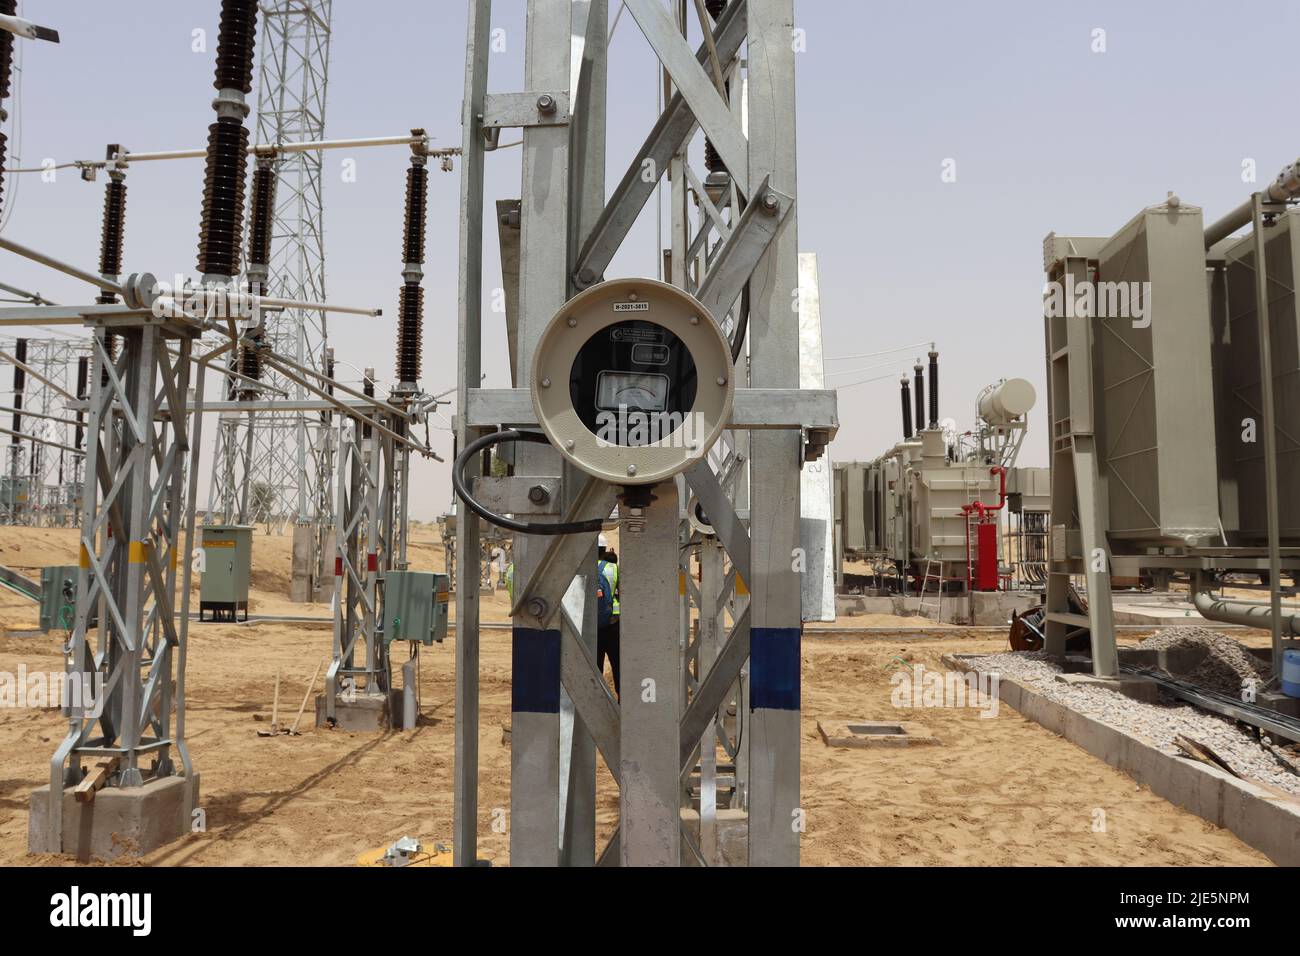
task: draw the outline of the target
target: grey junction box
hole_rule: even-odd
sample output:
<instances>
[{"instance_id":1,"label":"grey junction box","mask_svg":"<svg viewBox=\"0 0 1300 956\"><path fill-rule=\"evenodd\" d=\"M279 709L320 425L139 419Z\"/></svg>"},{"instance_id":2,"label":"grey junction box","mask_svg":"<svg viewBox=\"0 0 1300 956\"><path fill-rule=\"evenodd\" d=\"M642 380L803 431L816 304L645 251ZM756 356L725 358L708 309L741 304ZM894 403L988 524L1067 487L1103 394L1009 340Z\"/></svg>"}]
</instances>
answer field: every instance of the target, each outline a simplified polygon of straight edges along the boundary
<instances>
[{"instance_id":1,"label":"grey junction box","mask_svg":"<svg viewBox=\"0 0 1300 956\"><path fill-rule=\"evenodd\" d=\"M241 610L247 620L253 527L237 525L209 525L203 527L202 546L205 553L205 563L201 578L200 599L200 620L204 620L204 612L212 611L212 620L234 620Z\"/></svg>"},{"instance_id":2,"label":"grey junction box","mask_svg":"<svg viewBox=\"0 0 1300 956\"><path fill-rule=\"evenodd\" d=\"M388 571L384 578L383 637L385 645L395 640L415 641L426 645L443 641L447 633L449 598L449 578L446 574L414 571Z\"/></svg>"}]
</instances>

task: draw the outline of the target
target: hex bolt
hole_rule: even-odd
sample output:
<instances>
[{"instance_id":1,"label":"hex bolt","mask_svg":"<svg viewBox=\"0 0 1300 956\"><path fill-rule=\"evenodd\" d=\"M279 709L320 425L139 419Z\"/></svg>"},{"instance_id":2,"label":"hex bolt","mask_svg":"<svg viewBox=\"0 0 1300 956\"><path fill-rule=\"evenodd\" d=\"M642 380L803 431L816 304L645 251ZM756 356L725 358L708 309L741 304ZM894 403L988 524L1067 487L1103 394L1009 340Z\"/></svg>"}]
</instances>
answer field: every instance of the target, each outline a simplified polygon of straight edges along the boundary
<instances>
[{"instance_id":1,"label":"hex bolt","mask_svg":"<svg viewBox=\"0 0 1300 956\"><path fill-rule=\"evenodd\" d=\"M567 324L569 328L574 328L578 325L577 319L573 317L569 317L567 320Z\"/></svg>"},{"instance_id":2,"label":"hex bolt","mask_svg":"<svg viewBox=\"0 0 1300 956\"><path fill-rule=\"evenodd\" d=\"M543 378L540 384L542 388L549 388L551 385L551 381L548 376L548 378Z\"/></svg>"},{"instance_id":3,"label":"hex bolt","mask_svg":"<svg viewBox=\"0 0 1300 956\"><path fill-rule=\"evenodd\" d=\"M573 450L575 446L574 440L570 439L565 441L565 447L569 450Z\"/></svg>"},{"instance_id":4,"label":"hex bolt","mask_svg":"<svg viewBox=\"0 0 1300 956\"><path fill-rule=\"evenodd\" d=\"M694 326L699 325L700 321L699 316L692 316L690 319L690 324Z\"/></svg>"},{"instance_id":5,"label":"hex bolt","mask_svg":"<svg viewBox=\"0 0 1300 956\"><path fill-rule=\"evenodd\" d=\"M526 607L528 614L534 618L540 620L544 619L548 610L548 605L544 598L534 596L528 600Z\"/></svg>"},{"instance_id":6,"label":"hex bolt","mask_svg":"<svg viewBox=\"0 0 1300 956\"><path fill-rule=\"evenodd\" d=\"M528 499L534 504L540 505L548 501L550 497L549 491L542 485L532 485L528 492Z\"/></svg>"},{"instance_id":7,"label":"hex bolt","mask_svg":"<svg viewBox=\"0 0 1300 956\"><path fill-rule=\"evenodd\" d=\"M637 469L635 465L627 465L627 473L629 476L633 476L637 474Z\"/></svg>"},{"instance_id":8,"label":"hex bolt","mask_svg":"<svg viewBox=\"0 0 1300 956\"><path fill-rule=\"evenodd\" d=\"M767 213L772 214L778 211L780 205L778 196L772 192L767 192L762 199L762 207Z\"/></svg>"},{"instance_id":9,"label":"hex bolt","mask_svg":"<svg viewBox=\"0 0 1300 956\"><path fill-rule=\"evenodd\" d=\"M717 386L725 386L727 383L727 378L719 376L716 380Z\"/></svg>"},{"instance_id":10,"label":"hex bolt","mask_svg":"<svg viewBox=\"0 0 1300 956\"><path fill-rule=\"evenodd\" d=\"M540 112L546 114L555 113L557 106L555 98L550 94L542 94L537 101L537 107Z\"/></svg>"}]
</instances>

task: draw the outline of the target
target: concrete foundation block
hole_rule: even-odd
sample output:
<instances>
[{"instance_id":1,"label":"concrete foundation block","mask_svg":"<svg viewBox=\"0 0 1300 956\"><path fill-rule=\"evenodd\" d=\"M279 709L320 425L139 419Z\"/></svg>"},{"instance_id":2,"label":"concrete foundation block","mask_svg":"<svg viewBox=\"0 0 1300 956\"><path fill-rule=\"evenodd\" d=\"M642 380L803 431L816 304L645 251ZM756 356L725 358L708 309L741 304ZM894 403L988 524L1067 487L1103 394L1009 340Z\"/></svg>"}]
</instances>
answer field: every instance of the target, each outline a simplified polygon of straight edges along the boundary
<instances>
[{"instance_id":1,"label":"concrete foundation block","mask_svg":"<svg viewBox=\"0 0 1300 956\"><path fill-rule=\"evenodd\" d=\"M718 808L715 819L717 859L711 865L727 867L748 867L748 812L740 809ZM681 818L687 830L698 845L700 821L698 810L682 808ZM683 839L682 860L685 866L698 866L696 858Z\"/></svg>"},{"instance_id":2,"label":"concrete foundation block","mask_svg":"<svg viewBox=\"0 0 1300 956\"><path fill-rule=\"evenodd\" d=\"M359 693L352 701L336 700L334 729L355 732L377 732L389 730L390 724L390 715L397 714L400 722L401 706L399 693L395 703L391 692L388 696L369 696ZM315 698L316 724L318 728L331 726L326 717L326 700L323 694Z\"/></svg>"},{"instance_id":3,"label":"concrete foundation block","mask_svg":"<svg viewBox=\"0 0 1300 956\"><path fill-rule=\"evenodd\" d=\"M1021 613L1041 602L1036 593L1008 592L998 592L975 592L970 595L970 624L974 626L992 626L1009 625L1013 612Z\"/></svg>"},{"instance_id":4,"label":"concrete foundation block","mask_svg":"<svg viewBox=\"0 0 1300 956\"><path fill-rule=\"evenodd\" d=\"M315 597L315 587L313 579L314 567L313 556L315 541L315 528L308 525L295 525L293 532L291 572L289 595L289 600L295 603L311 603Z\"/></svg>"},{"instance_id":5,"label":"concrete foundation block","mask_svg":"<svg viewBox=\"0 0 1300 956\"><path fill-rule=\"evenodd\" d=\"M30 798L28 852L67 854L85 862L91 860L112 861L120 857L146 854L191 832L193 811L199 805L200 779L196 773L191 777L172 776L150 781L137 788L106 787L96 793L93 800L81 803L75 799L73 788L65 788L63 795L61 844L52 847L47 833L49 815L49 785L32 790Z\"/></svg>"},{"instance_id":6,"label":"concrete foundation block","mask_svg":"<svg viewBox=\"0 0 1300 956\"><path fill-rule=\"evenodd\" d=\"M922 724L910 721L880 721L846 718L823 718L818 720L818 729L825 743L831 747L867 749L872 748L901 747L938 744L939 740Z\"/></svg>"}]
</instances>

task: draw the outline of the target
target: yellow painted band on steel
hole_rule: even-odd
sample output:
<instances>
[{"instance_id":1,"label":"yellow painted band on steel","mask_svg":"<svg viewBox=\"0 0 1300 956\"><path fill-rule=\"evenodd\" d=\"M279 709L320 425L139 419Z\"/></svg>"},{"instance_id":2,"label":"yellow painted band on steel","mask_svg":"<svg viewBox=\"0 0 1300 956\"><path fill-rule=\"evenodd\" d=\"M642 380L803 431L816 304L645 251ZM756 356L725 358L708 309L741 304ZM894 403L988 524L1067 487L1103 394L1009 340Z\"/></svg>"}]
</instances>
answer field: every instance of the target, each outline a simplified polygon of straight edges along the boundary
<instances>
[{"instance_id":1,"label":"yellow painted band on steel","mask_svg":"<svg viewBox=\"0 0 1300 956\"><path fill-rule=\"evenodd\" d=\"M81 544L79 552L79 567L85 569L89 569L91 565L89 553L84 544Z\"/></svg>"},{"instance_id":2,"label":"yellow painted band on steel","mask_svg":"<svg viewBox=\"0 0 1300 956\"><path fill-rule=\"evenodd\" d=\"M743 578L738 573L735 578L735 590L737 595L744 596L749 593Z\"/></svg>"},{"instance_id":3,"label":"yellow painted band on steel","mask_svg":"<svg viewBox=\"0 0 1300 956\"><path fill-rule=\"evenodd\" d=\"M148 543L143 541L130 541L128 551L128 562L134 564L147 562L148 547Z\"/></svg>"},{"instance_id":4,"label":"yellow painted band on steel","mask_svg":"<svg viewBox=\"0 0 1300 956\"><path fill-rule=\"evenodd\" d=\"M679 596L684 596L687 592L686 576L683 571L679 571Z\"/></svg>"}]
</instances>

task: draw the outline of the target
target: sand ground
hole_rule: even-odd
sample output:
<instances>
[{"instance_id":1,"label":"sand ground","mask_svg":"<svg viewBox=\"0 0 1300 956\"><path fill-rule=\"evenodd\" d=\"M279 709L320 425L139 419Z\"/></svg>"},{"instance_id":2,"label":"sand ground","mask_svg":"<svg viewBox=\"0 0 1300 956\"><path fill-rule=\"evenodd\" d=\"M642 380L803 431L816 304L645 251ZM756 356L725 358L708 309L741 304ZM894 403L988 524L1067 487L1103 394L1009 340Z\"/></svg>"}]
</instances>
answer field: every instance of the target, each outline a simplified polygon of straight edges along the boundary
<instances>
[{"instance_id":1,"label":"sand ground","mask_svg":"<svg viewBox=\"0 0 1300 956\"><path fill-rule=\"evenodd\" d=\"M1006 647L1002 637L940 626L901 636L819 635L810 628L803 643L802 794L808 820L801 854L804 865L1243 865L1269 862L1229 833L1174 807L1100 761L1005 707L992 719L973 708L901 713L890 703L890 674L915 665L939 669L945 652L992 652ZM413 731L370 735L315 729L309 702L300 737L259 738L255 731L268 725L276 671L282 674L281 715L295 713L314 668L329 654L330 632L324 627L275 624L248 626L197 624L192 628L188 675L188 740L200 776L208 829L147 855L143 863L168 865L352 864L360 854L410 834L428 843L451 841L453 766L453 638L421 654L422 723ZM49 757L67 726L55 710L0 709L0 864L64 862L26 854L28 794L47 776ZM509 722L510 648L508 631L485 631L482 638L480 813L480 856L507 864L509 836L492 830L492 810L509 807L509 749L501 731ZM825 746L816 727L819 717L887 720L916 719L940 739L940 745L893 750L836 749ZM58 634L33 639L9 634L36 626L35 606L0 589L0 672L61 669ZM252 613L328 615L328 607L288 603L289 537L255 537ZM21 570L75 562L76 533L69 530L0 528L0 563ZM435 527L421 525L413 533L412 566L442 568L442 550ZM598 836L608 837L617 816L617 789L602 765L599 783ZM484 618L504 621L507 610L503 594L486 599ZM908 626L908 618L868 623ZM1104 833L1094 827L1104 810Z\"/></svg>"}]
</instances>

